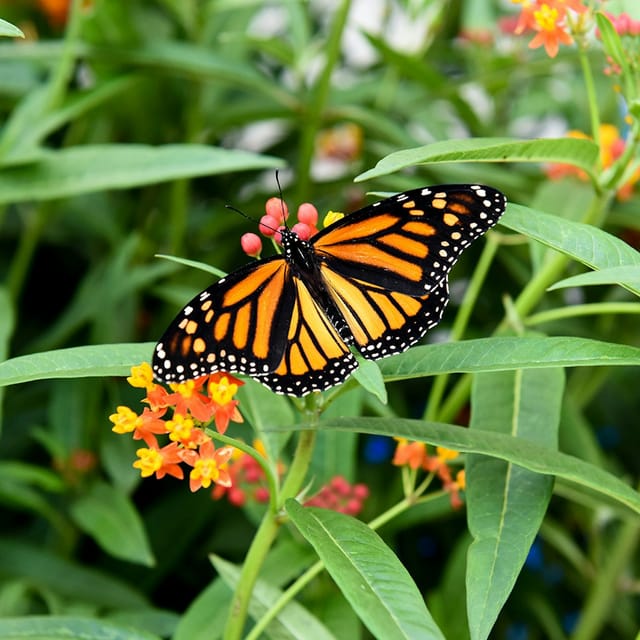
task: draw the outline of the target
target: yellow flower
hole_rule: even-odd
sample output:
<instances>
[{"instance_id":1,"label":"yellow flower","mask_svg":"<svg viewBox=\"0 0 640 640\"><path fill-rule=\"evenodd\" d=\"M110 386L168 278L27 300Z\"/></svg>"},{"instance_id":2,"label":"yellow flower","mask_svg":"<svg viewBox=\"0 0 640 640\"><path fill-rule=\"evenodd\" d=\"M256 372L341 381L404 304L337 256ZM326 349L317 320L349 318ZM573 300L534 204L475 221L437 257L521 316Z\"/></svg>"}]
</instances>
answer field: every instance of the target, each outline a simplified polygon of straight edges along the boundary
<instances>
[{"instance_id":1,"label":"yellow flower","mask_svg":"<svg viewBox=\"0 0 640 640\"><path fill-rule=\"evenodd\" d=\"M142 448L135 451L139 459L134 462L132 467L139 469L143 478L152 476L155 473L163 466L163 455L156 449Z\"/></svg>"},{"instance_id":2,"label":"yellow flower","mask_svg":"<svg viewBox=\"0 0 640 640\"><path fill-rule=\"evenodd\" d=\"M436 447L437 457L443 462L457 458L459 456L459 452L457 451L438 446Z\"/></svg>"},{"instance_id":3,"label":"yellow flower","mask_svg":"<svg viewBox=\"0 0 640 640\"><path fill-rule=\"evenodd\" d=\"M323 223L323 227L327 227L337 222L343 218L345 214L340 212L329 211L324 218Z\"/></svg>"},{"instance_id":4,"label":"yellow flower","mask_svg":"<svg viewBox=\"0 0 640 640\"><path fill-rule=\"evenodd\" d=\"M224 375L217 381L212 381L209 385L209 394L213 401L220 405L227 405L233 398L238 389L238 385L230 381L226 375Z\"/></svg>"},{"instance_id":5,"label":"yellow flower","mask_svg":"<svg viewBox=\"0 0 640 640\"><path fill-rule=\"evenodd\" d=\"M194 423L192 419L180 414L175 414L173 418L165 422L166 428L170 435L170 440L177 442L185 442L189 440L194 427Z\"/></svg>"},{"instance_id":6,"label":"yellow flower","mask_svg":"<svg viewBox=\"0 0 640 640\"><path fill-rule=\"evenodd\" d=\"M149 391L153 390L157 385L153 382L153 375L151 367L149 363L145 362L139 365L131 367L131 376L127 378L128 383L133 387L139 388L143 388Z\"/></svg>"},{"instance_id":7,"label":"yellow flower","mask_svg":"<svg viewBox=\"0 0 640 640\"><path fill-rule=\"evenodd\" d=\"M137 414L128 407L124 406L117 406L117 413L110 415L109 420L114 423L113 431L119 434L129 433L134 431L141 423L141 420Z\"/></svg>"}]
</instances>

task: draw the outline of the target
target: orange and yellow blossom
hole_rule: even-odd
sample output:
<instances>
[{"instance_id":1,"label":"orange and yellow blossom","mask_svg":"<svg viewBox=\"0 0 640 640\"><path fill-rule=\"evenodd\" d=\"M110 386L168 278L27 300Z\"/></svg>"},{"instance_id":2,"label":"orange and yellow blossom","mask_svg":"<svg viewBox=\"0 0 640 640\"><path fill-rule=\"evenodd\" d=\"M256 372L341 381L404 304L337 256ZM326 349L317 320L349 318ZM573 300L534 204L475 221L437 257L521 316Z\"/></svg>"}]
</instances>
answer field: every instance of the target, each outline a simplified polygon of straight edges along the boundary
<instances>
[{"instance_id":1,"label":"orange and yellow blossom","mask_svg":"<svg viewBox=\"0 0 640 640\"><path fill-rule=\"evenodd\" d=\"M397 438L398 444L392 462L393 465L400 466L406 465L413 470L423 468L428 456L426 444L421 442L410 442L403 438Z\"/></svg>"},{"instance_id":2,"label":"orange and yellow blossom","mask_svg":"<svg viewBox=\"0 0 640 640\"><path fill-rule=\"evenodd\" d=\"M148 445L156 440L154 436L166 433L166 426L162 417L167 410L154 411L148 408L144 408L143 413L138 415L128 407L124 406L117 406L117 413L113 414L109 417L110 421L114 423L113 432L121 434L133 432L133 436L134 440L144 440Z\"/></svg>"},{"instance_id":3,"label":"orange and yellow blossom","mask_svg":"<svg viewBox=\"0 0 640 640\"><path fill-rule=\"evenodd\" d=\"M209 440L201 445L197 453L192 450L182 450L182 459L193 468L190 474L190 488L193 493L202 487L207 488L213 483L227 487L231 486L231 478L227 469L227 464L234 451L233 447L226 446L216 450L213 441Z\"/></svg>"},{"instance_id":4,"label":"orange and yellow blossom","mask_svg":"<svg viewBox=\"0 0 640 640\"><path fill-rule=\"evenodd\" d=\"M535 21L534 29L539 33L530 41L528 46L533 49L543 46L549 56L553 58L557 55L560 44L573 44L573 39L570 34L566 31L558 10L549 6L548 4L543 4L540 8L533 13Z\"/></svg>"},{"instance_id":5,"label":"orange and yellow blossom","mask_svg":"<svg viewBox=\"0 0 640 640\"><path fill-rule=\"evenodd\" d=\"M139 459L133 463L133 467L139 469L143 478L155 475L156 479L161 479L166 475L170 475L182 480L184 476L183 471L179 464L181 460L181 450L177 443L172 443L161 448L156 445L139 449L135 452Z\"/></svg>"},{"instance_id":6,"label":"orange and yellow blossom","mask_svg":"<svg viewBox=\"0 0 640 640\"><path fill-rule=\"evenodd\" d=\"M158 386L153 380L153 374L152 369L149 363L145 362L139 365L131 366L131 376L127 377L127 381L129 385L135 388L143 388L150 392Z\"/></svg>"},{"instance_id":7,"label":"orange and yellow blossom","mask_svg":"<svg viewBox=\"0 0 640 640\"><path fill-rule=\"evenodd\" d=\"M191 379L178 383L170 383L169 386L174 393L169 395L168 400L174 405L176 413L183 414L190 413L193 417L202 422L208 422L214 415L215 409L210 398L201 391L207 381L209 376L202 376L195 379Z\"/></svg>"},{"instance_id":8,"label":"orange and yellow blossom","mask_svg":"<svg viewBox=\"0 0 640 640\"><path fill-rule=\"evenodd\" d=\"M516 4L521 4L521 12L513 32L518 35L526 31L534 31L538 32L529 44L529 48L537 48L543 46L550 57L556 57L560 44L573 44L573 39L569 32L567 20L569 10L579 14L586 12L587 8L581 0L549 0L545 1L537 0L511 0Z\"/></svg>"},{"instance_id":9,"label":"orange and yellow blossom","mask_svg":"<svg viewBox=\"0 0 640 640\"><path fill-rule=\"evenodd\" d=\"M226 432L230 421L241 423L243 418L238 409L239 401L232 399L239 387L244 383L228 374L220 373L214 373L210 378L208 389L214 409L213 416L218 432L222 434Z\"/></svg>"},{"instance_id":10,"label":"orange and yellow blossom","mask_svg":"<svg viewBox=\"0 0 640 640\"><path fill-rule=\"evenodd\" d=\"M614 124L600 124L599 132L600 144L600 164L603 169L607 169L612 166L623 153L627 142L621 137L618 129ZM587 174L582 170L572 165L564 163L556 163L548 166L545 173L552 179L557 180L573 174L583 181L589 180ZM628 200L632 195L635 185L640 179L640 169L637 169L618 190L616 196L621 201ZM566 136L581 139L591 139L585 133L578 131L570 131Z\"/></svg>"},{"instance_id":11,"label":"orange and yellow blossom","mask_svg":"<svg viewBox=\"0 0 640 640\"><path fill-rule=\"evenodd\" d=\"M165 421L166 430L169 434L170 440L179 444L188 449L195 449L209 439L202 429L195 427L195 423L190 417L175 413L172 419Z\"/></svg>"}]
</instances>

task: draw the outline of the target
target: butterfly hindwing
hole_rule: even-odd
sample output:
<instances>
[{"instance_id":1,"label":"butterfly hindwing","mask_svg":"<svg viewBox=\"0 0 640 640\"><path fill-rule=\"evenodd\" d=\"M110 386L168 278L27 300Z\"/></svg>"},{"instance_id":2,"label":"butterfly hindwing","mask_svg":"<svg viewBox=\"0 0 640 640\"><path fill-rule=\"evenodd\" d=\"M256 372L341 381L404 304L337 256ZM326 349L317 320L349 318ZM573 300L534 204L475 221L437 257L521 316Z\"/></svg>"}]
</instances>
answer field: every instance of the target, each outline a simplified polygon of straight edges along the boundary
<instances>
[{"instance_id":1,"label":"butterfly hindwing","mask_svg":"<svg viewBox=\"0 0 640 640\"><path fill-rule=\"evenodd\" d=\"M300 278L292 277L292 285L295 290L295 300L287 332L287 345L279 366L273 372L256 377L259 381L278 393L300 396L313 391L320 391L343 382L357 366L356 359L310 291Z\"/></svg>"}]
</instances>

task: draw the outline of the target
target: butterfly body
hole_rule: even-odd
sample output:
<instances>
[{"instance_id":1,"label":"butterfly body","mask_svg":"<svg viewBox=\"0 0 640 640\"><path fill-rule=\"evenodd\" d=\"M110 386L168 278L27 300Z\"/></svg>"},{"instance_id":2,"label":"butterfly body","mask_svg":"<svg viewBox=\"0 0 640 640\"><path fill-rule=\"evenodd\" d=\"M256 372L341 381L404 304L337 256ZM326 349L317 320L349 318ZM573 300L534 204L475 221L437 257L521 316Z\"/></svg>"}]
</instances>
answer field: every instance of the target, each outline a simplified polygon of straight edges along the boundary
<instances>
[{"instance_id":1,"label":"butterfly body","mask_svg":"<svg viewBox=\"0 0 640 640\"><path fill-rule=\"evenodd\" d=\"M178 315L156 347L152 366L157 379L172 383L220 371L248 374L278 393L300 396L328 388L345 380L358 365L350 347L371 361L407 350L440 321L448 300L448 273L463 249L497 222L505 207L505 197L494 189L478 185L445 185L408 191L359 210L304 241L287 228L282 231L282 254L249 264L218 281L193 299Z\"/></svg>"}]
</instances>

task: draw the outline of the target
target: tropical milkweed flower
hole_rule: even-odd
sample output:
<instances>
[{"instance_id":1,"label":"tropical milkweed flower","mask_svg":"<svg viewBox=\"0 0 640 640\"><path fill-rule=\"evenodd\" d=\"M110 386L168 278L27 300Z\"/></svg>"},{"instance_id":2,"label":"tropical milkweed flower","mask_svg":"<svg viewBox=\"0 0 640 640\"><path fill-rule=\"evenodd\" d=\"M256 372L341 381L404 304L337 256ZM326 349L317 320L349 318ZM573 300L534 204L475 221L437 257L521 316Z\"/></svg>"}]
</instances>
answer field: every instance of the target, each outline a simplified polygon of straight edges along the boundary
<instances>
[{"instance_id":1,"label":"tropical milkweed flower","mask_svg":"<svg viewBox=\"0 0 640 640\"><path fill-rule=\"evenodd\" d=\"M154 476L159 479L167 475L182 479L184 475L183 464L192 467L189 477L191 491L214 484L227 486L231 480L226 465L234 450L229 446L216 449L212 440L205 430L207 424L214 423L218 431L224 433L231 421L243 422L235 395L242 382L229 374L217 373L179 383L171 383L169 391L162 385L154 382L151 367L147 362L133 367L128 381L131 386L147 390L142 402L150 405L138 413L126 406L119 406L109 419L113 424L112 431L121 434L132 434L133 440L143 440L147 446L137 450L138 459L132 465L139 470L143 478ZM158 439L167 439L167 444L162 446Z\"/></svg>"},{"instance_id":2,"label":"tropical milkweed flower","mask_svg":"<svg viewBox=\"0 0 640 640\"><path fill-rule=\"evenodd\" d=\"M625 150L626 142L615 125L605 123L600 125L599 131L600 145L600 163L603 169L607 169L613 165ZM572 165L564 163L549 164L546 169L546 173L550 179L557 180L572 175L584 181L588 180L586 173L582 170ZM617 191L617 198L622 201L627 200L631 197L636 183L640 180L640 169L637 169ZM566 136L581 139L590 139L585 133L578 131L570 131Z\"/></svg>"},{"instance_id":3,"label":"tropical milkweed flower","mask_svg":"<svg viewBox=\"0 0 640 640\"><path fill-rule=\"evenodd\" d=\"M570 32L572 24L570 11L576 14L584 14L588 9L581 0L511 0L516 4L521 5L521 12L514 28L514 33L518 35L527 31L533 31L537 33L529 43L529 48L537 48L543 46L550 57L555 57L561 44L569 45L573 43L573 38Z\"/></svg>"},{"instance_id":4,"label":"tropical milkweed flower","mask_svg":"<svg viewBox=\"0 0 640 640\"><path fill-rule=\"evenodd\" d=\"M392 464L399 466L407 466L415 471L420 469L436 474L439 478L445 491L449 492L452 508L459 508L462 504L459 492L464 489L465 474L463 470L458 471L455 481L452 477L449 464L459 457L459 452L438 446L435 451L435 455L429 453L427 445L421 442L411 442L403 438L397 438L398 442Z\"/></svg>"}]
</instances>

